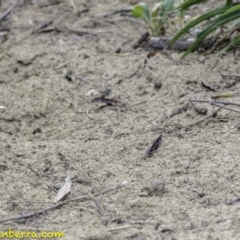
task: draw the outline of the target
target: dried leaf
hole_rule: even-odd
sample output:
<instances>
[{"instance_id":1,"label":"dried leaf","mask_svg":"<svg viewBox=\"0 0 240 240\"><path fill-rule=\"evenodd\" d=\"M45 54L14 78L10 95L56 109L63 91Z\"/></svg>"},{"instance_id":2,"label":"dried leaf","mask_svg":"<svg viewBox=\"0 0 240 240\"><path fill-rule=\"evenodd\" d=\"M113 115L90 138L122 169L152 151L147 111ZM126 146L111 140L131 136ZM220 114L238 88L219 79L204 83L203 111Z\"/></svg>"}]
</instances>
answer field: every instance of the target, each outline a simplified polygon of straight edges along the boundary
<instances>
[{"instance_id":1,"label":"dried leaf","mask_svg":"<svg viewBox=\"0 0 240 240\"><path fill-rule=\"evenodd\" d=\"M162 140L162 133L155 141L151 147L149 146L146 151L145 157L152 157L157 150L161 144Z\"/></svg>"},{"instance_id":2,"label":"dried leaf","mask_svg":"<svg viewBox=\"0 0 240 240\"><path fill-rule=\"evenodd\" d=\"M204 83L205 82L201 82L201 85L205 88L211 91L217 92L216 91L213 87L209 85Z\"/></svg>"},{"instance_id":3,"label":"dried leaf","mask_svg":"<svg viewBox=\"0 0 240 240\"><path fill-rule=\"evenodd\" d=\"M57 194L57 195L54 200L54 203L56 203L64 199L71 191L72 182L71 180L71 176L69 175L65 180L65 184L60 188Z\"/></svg>"}]
</instances>

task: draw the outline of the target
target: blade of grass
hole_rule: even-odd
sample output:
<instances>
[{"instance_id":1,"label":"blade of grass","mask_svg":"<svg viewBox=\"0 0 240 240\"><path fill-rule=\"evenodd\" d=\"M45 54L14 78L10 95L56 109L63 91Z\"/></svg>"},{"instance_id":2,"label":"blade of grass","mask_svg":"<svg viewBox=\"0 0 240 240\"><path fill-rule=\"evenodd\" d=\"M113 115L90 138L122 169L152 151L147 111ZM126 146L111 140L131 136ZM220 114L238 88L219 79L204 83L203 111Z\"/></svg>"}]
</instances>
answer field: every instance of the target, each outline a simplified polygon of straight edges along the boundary
<instances>
[{"instance_id":1,"label":"blade of grass","mask_svg":"<svg viewBox=\"0 0 240 240\"><path fill-rule=\"evenodd\" d=\"M170 42L169 45L173 44L175 41L183 35L187 33L190 29L202 22L211 18L212 17L216 16L216 15L224 13L229 7L225 7L217 9L216 9L212 11L206 13L191 22L177 33Z\"/></svg>"},{"instance_id":2,"label":"blade of grass","mask_svg":"<svg viewBox=\"0 0 240 240\"><path fill-rule=\"evenodd\" d=\"M240 18L238 19L237 19L234 21L233 22L231 26L229 27L232 28L239 24L240 22Z\"/></svg>"},{"instance_id":3,"label":"blade of grass","mask_svg":"<svg viewBox=\"0 0 240 240\"><path fill-rule=\"evenodd\" d=\"M225 53L231 49L235 47L235 46L240 44L240 35L236 37L229 43L229 45L223 49L222 50L220 53L221 54Z\"/></svg>"},{"instance_id":4,"label":"blade of grass","mask_svg":"<svg viewBox=\"0 0 240 240\"><path fill-rule=\"evenodd\" d=\"M186 1L177 8L177 10L184 10L192 6L193 5L195 5L203 2L207 0L188 0Z\"/></svg>"},{"instance_id":5,"label":"blade of grass","mask_svg":"<svg viewBox=\"0 0 240 240\"><path fill-rule=\"evenodd\" d=\"M232 4L232 0L227 0L226 2L226 6L231 6Z\"/></svg>"},{"instance_id":6,"label":"blade of grass","mask_svg":"<svg viewBox=\"0 0 240 240\"><path fill-rule=\"evenodd\" d=\"M240 6L238 3L238 5L231 7L229 7L231 8L227 10L224 14L224 15L234 11L236 10L240 10Z\"/></svg>"},{"instance_id":7,"label":"blade of grass","mask_svg":"<svg viewBox=\"0 0 240 240\"><path fill-rule=\"evenodd\" d=\"M237 11L229 13L230 14L224 15L215 20L212 24L208 26L198 35L196 40L190 45L187 52L185 52L181 58L183 58L196 48L202 40L204 40L211 32L215 31L218 27L222 26L227 23L234 20L235 19L240 17L240 12L238 9Z\"/></svg>"},{"instance_id":8,"label":"blade of grass","mask_svg":"<svg viewBox=\"0 0 240 240\"><path fill-rule=\"evenodd\" d=\"M198 34L197 39L199 38L207 32L212 29L214 29L213 31L219 27L227 23L239 18L240 14L240 11L238 10L234 11L236 12L231 12L227 14L224 14L218 18L204 29Z\"/></svg>"}]
</instances>

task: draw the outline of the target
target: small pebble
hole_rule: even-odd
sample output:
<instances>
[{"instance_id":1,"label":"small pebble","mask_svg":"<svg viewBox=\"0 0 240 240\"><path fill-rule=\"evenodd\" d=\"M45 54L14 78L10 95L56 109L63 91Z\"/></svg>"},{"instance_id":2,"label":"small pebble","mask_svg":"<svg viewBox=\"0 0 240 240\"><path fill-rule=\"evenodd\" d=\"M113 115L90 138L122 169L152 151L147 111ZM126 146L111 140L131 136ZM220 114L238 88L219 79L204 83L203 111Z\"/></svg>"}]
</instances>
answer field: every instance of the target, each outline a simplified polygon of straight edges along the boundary
<instances>
[{"instance_id":1,"label":"small pebble","mask_svg":"<svg viewBox=\"0 0 240 240\"><path fill-rule=\"evenodd\" d=\"M150 189L153 195L158 195L156 196L162 197L165 192L165 183L162 179L156 178L152 180L149 185L149 189Z\"/></svg>"},{"instance_id":2,"label":"small pebble","mask_svg":"<svg viewBox=\"0 0 240 240\"><path fill-rule=\"evenodd\" d=\"M6 108L4 106L0 106L0 113L4 113Z\"/></svg>"},{"instance_id":3,"label":"small pebble","mask_svg":"<svg viewBox=\"0 0 240 240\"><path fill-rule=\"evenodd\" d=\"M162 85L162 83L160 82L155 82L154 85L154 89L158 90L161 89Z\"/></svg>"}]
</instances>

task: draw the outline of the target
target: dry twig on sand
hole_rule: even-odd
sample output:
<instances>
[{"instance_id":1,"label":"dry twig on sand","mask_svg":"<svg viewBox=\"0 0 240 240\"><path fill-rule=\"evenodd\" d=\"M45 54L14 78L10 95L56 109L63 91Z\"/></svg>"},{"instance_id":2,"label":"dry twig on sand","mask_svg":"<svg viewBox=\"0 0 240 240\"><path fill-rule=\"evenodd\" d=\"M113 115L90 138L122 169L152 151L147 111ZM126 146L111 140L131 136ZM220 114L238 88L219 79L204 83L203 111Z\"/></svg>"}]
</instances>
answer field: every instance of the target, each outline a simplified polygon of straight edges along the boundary
<instances>
[{"instance_id":1,"label":"dry twig on sand","mask_svg":"<svg viewBox=\"0 0 240 240\"><path fill-rule=\"evenodd\" d=\"M227 202L226 201L226 205L232 205L236 202L240 201L240 197L238 197L234 199Z\"/></svg>"},{"instance_id":2,"label":"dry twig on sand","mask_svg":"<svg viewBox=\"0 0 240 240\"><path fill-rule=\"evenodd\" d=\"M88 195L84 195L78 197L63 201L46 208L33 212L25 214L19 215L14 216L0 219L0 223L5 222L6 222L27 218L44 213L48 211L62 206L70 202L81 201L90 199ZM120 184L112 188L105 190L102 191L92 195L95 197L108 193L124 187L126 185L126 181L125 181Z\"/></svg>"},{"instance_id":3,"label":"dry twig on sand","mask_svg":"<svg viewBox=\"0 0 240 240\"><path fill-rule=\"evenodd\" d=\"M227 110L235 112L240 113L240 110L228 107L225 105L231 105L240 106L240 104L226 101L222 101L210 100L211 101L205 100L200 100L192 99L192 102L207 103L208 103L215 106L226 109Z\"/></svg>"},{"instance_id":4,"label":"dry twig on sand","mask_svg":"<svg viewBox=\"0 0 240 240\"><path fill-rule=\"evenodd\" d=\"M16 0L2 15L0 15L0 21L4 19L9 13L10 15L10 13L15 6L16 6L19 1L20 0Z\"/></svg>"}]
</instances>

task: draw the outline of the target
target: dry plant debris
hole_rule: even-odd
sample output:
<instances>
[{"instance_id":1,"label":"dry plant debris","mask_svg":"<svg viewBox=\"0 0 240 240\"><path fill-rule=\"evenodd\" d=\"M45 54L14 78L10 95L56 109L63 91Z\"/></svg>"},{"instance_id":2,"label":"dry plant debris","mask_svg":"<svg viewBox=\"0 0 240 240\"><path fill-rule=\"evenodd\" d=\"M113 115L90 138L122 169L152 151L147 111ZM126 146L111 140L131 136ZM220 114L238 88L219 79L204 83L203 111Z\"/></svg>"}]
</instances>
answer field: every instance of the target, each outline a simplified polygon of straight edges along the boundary
<instances>
[{"instance_id":1,"label":"dry plant debris","mask_svg":"<svg viewBox=\"0 0 240 240\"><path fill-rule=\"evenodd\" d=\"M65 199L67 195L71 192L72 180L71 182L71 177L69 174L65 180L65 181L64 185L60 188L57 194L57 195L54 200L54 203L56 203Z\"/></svg>"},{"instance_id":2,"label":"dry plant debris","mask_svg":"<svg viewBox=\"0 0 240 240\"><path fill-rule=\"evenodd\" d=\"M95 98L92 100L93 102L102 106L102 105L113 106L124 106L122 105L124 104L119 101L112 99L102 97L98 97L96 98Z\"/></svg>"},{"instance_id":3,"label":"dry plant debris","mask_svg":"<svg viewBox=\"0 0 240 240\"><path fill-rule=\"evenodd\" d=\"M154 142L151 146L148 147L146 151L144 159L145 158L152 157L158 149L160 146L162 142L162 133Z\"/></svg>"}]
</instances>

